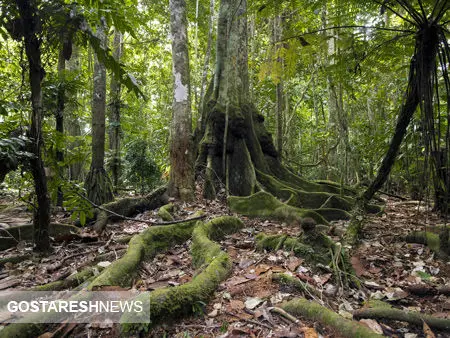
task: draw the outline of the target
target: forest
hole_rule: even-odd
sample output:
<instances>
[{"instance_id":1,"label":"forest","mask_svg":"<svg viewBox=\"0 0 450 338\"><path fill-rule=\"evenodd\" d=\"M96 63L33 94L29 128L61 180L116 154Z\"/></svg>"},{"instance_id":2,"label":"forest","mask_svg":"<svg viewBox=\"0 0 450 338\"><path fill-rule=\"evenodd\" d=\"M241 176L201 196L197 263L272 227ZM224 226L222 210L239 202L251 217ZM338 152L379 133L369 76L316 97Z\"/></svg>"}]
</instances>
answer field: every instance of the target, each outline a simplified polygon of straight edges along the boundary
<instances>
[{"instance_id":1,"label":"forest","mask_svg":"<svg viewBox=\"0 0 450 338\"><path fill-rule=\"evenodd\" d=\"M450 1L444 0L81 0L0 0L0 337L365 337L450 337L450 227L447 223L450 199ZM25 305L26 294L57 294L59 305L106 292L115 296L127 291L150 311L134 322L126 311L112 322L93 316L88 320L57 319L43 310L30 316L9 310L12 298ZM70 290L70 299L61 296Z\"/></svg>"}]
</instances>

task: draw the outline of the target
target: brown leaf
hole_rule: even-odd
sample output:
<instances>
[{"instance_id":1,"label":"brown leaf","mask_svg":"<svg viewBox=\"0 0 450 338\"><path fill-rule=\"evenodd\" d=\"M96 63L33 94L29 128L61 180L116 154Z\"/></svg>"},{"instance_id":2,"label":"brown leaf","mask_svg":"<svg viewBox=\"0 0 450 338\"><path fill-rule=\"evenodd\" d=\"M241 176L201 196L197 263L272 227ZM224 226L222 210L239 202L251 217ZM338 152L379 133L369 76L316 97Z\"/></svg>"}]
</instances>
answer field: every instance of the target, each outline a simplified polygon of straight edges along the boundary
<instances>
[{"instance_id":1,"label":"brown leaf","mask_svg":"<svg viewBox=\"0 0 450 338\"><path fill-rule=\"evenodd\" d=\"M287 265L288 269L293 272L297 269L297 268L303 261L303 259L298 258L294 256L290 256L292 257L289 257L289 261Z\"/></svg>"},{"instance_id":2,"label":"brown leaf","mask_svg":"<svg viewBox=\"0 0 450 338\"><path fill-rule=\"evenodd\" d=\"M238 300L231 300L229 304L229 308L232 310L243 310L245 308L245 304L242 301Z\"/></svg>"},{"instance_id":3,"label":"brown leaf","mask_svg":"<svg viewBox=\"0 0 450 338\"><path fill-rule=\"evenodd\" d=\"M358 256L352 256L351 259L351 264L354 269L356 274L358 277L363 276L366 271L365 267L363 265Z\"/></svg>"},{"instance_id":4,"label":"brown leaf","mask_svg":"<svg viewBox=\"0 0 450 338\"><path fill-rule=\"evenodd\" d=\"M379 323L376 321L372 319L361 319L359 322L367 327L376 333L381 334L383 334L383 330Z\"/></svg>"},{"instance_id":5,"label":"brown leaf","mask_svg":"<svg viewBox=\"0 0 450 338\"><path fill-rule=\"evenodd\" d=\"M272 267L268 265L264 264L261 264L257 266L255 270L255 274L259 276L259 275L264 273L271 269Z\"/></svg>"},{"instance_id":6,"label":"brown leaf","mask_svg":"<svg viewBox=\"0 0 450 338\"><path fill-rule=\"evenodd\" d=\"M304 338L318 338L319 336L317 332L314 328L310 327L301 328L304 335Z\"/></svg>"}]
</instances>

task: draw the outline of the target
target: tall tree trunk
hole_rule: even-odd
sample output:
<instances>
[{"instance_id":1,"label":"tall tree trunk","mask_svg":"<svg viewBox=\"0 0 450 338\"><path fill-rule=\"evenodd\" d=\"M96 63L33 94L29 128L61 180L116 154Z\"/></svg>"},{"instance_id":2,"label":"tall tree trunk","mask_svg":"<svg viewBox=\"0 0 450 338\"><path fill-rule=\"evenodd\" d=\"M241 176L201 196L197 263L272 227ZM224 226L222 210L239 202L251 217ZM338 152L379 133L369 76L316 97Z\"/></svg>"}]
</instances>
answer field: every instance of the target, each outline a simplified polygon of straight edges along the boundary
<instances>
[{"instance_id":1,"label":"tall tree trunk","mask_svg":"<svg viewBox=\"0 0 450 338\"><path fill-rule=\"evenodd\" d=\"M120 114L121 104L121 83L114 77L112 76L110 86L110 107L109 146L112 153L112 162L110 166L114 191L117 192L117 188L119 184L119 180L121 168L120 143L121 139L121 118ZM122 33L116 29L114 36L113 47L113 56L119 63L122 55Z\"/></svg>"},{"instance_id":2,"label":"tall tree trunk","mask_svg":"<svg viewBox=\"0 0 450 338\"><path fill-rule=\"evenodd\" d=\"M57 96L57 109L55 115L56 131L60 136L64 136L64 120L65 98L65 59L64 54L62 46L58 58L58 72L59 84ZM59 143L56 151L57 171L57 180L61 180L62 176L62 166L60 165L64 160L64 155L63 151L60 147ZM62 207L63 205L63 192L60 184L57 189L57 198L56 205Z\"/></svg>"},{"instance_id":3,"label":"tall tree trunk","mask_svg":"<svg viewBox=\"0 0 450 338\"><path fill-rule=\"evenodd\" d=\"M68 135L77 137L81 136L81 130L80 119L76 112L75 105L70 104L65 107L64 129ZM70 59L67 63L67 70L72 74L78 74L81 70L79 50L77 46L73 44L72 49L72 54ZM81 180L83 172L83 164L80 160L69 164L68 171L68 176L69 180L74 181ZM66 149L72 150L80 145L80 141L76 141L68 144ZM76 92L72 99L72 101L76 101Z\"/></svg>"},{"instance_id":4,"label":"tall tree trunk","mask_svg":"<svg viewBox=\"0 0 450 338\"><path fill-rule=\"evenodd\" d=\"M410 64L410 69L408 85L405 94L404 102L400 110L393 138L391 140L389 148L383 160L379 170L377 176L364 193L363 197L365 201L369 201L373 196L382 186L386 181L394 162L408 126L419 104L424 98L426 94L425 88L427 83L430 83L436 62L436 58L439 42L437 24L433 24L420 29L416 36L416 50Z\"/></svg>"},{"instance_id":5,"label":"tall tree trunk","mask_svg":"<svg viewBox=\"0 0 450 338\"><path fill-rule=\"evenodd\" d=\"M94 65L93 84L92 113L92 158L90 170L85 181L85 185L88 197L95 204L100 205L113 200L112 186L109 178L104 168L105 146L105 118L106 96L106 70L104 65L95 57ZM106 40L105 25L103 24L98 27L97 33L102 43L104 48L106 48Z\"/></svg>"},{"instance_id":6,"label":"tall tree trunk","mask_svg":"<svg viewBox=\"0 0 450 338\"><path fill-rule=\"evenodd\" d=\"M47 180L45 174L41 151L43 141L42 136L42 113L43 115L41 82L45 74L41 61L40 41L37 36L40 25L39 18L37 14L37 5L35 0L15 0L17 5L22 23L26 53L29 65L29 80L31 91L32 115L29 133L32 140L31 152L34 156L30 160L31 171L34 182L37 201L37 207L34 211L33 223L34 227L34 242L36 251L49 251L50 245L48 230L50 219L50 200L47 188Z\"/></svg>"},{"instance_id":7,"label":"tall tree trunk","mask_svg":"<svg viewBox=\"0 0 450 338\"><path fill-rule=\"evenodd\" d=\"M277 62L279 65L280 72L279 77L279 81L276 85L276 141L277 151L280 155L280 161L282 160L283 142L283 126L284 104L284 80L283 82L284 62L283 57L278 57ZM282 48L282 44L276 42L281 40L282 36L282 19L280 14L277 14L274 20L274 31L273 33L274 43L278 43L277 44L276 50ZM278 5L277 7L277 13L278 11Z\"/></svg>"},{"instance_id":8,"label":"tall tree trunk","mask_svg":"<svg viewBox=\"0 0 450 338\"><path fill-rule=\"evenodd\" d=\"M192 123L190 93L190 74L187 33L186 4L185 0L170 0L170 13L172 44L172 66L174 86L173 105L173 113L171 125L170 160L171 167L168 191L169 195L186 201L194 199L194 167L192 131Z\"/></svg>"}]
</instances>

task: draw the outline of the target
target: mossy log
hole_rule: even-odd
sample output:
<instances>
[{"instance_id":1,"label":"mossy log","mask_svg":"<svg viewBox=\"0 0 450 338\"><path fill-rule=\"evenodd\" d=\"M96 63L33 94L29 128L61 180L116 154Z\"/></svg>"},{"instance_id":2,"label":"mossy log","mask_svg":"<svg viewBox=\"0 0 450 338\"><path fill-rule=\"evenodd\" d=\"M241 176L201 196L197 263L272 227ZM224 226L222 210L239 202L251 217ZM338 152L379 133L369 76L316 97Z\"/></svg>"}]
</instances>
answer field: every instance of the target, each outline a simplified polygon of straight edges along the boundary
<instances>
[{"instance_id":1,"label":"mossy log","mask_svg":"<svg viewBox=\"0 0 450 338\"><path fill-rule=\"evenodd\" d=\"M376 333L359 323L354 321L348 320L339 315L333 311L312 301L309 301L303 298L297 298L281 304L280 307L284 310L295 316L299 316L314 321L318 321L324 325L332 328L341 335L348 338L378 338L383 336Z\"/></svg>"},{"instance_id":2,"label":"mossy log","mask_svg":"<svg viewBox=\"0 0 450 338\"><path fill-rule=\"evenodd\" d=\"M294 224L301 224L303 218L309 217L315 220L319 224L323 224L327 225L329 224L323 216L311 210L301 209L282 203L272 195L266 192L261 191L250 196L242 197L232 196L228 197L228 205L232 211L251 217L268 217Z\"/></svg>"},{"instance_id":3,"label":"mossy log","mask_svg":"<svg viewBox=\"0 0 450 338\"><path fill-rule=\"evenodd\" d=\"M102 208L109 210L119 215L129 217L145 211L155 209L167 203L168 198L166 194L166 187L160 187L144 197L130 198L125 198L102 205ZM96 215L96 221L93 227L97 233L101 233L104 229L109 221L112 221L122 219L118 216L107 212L107 211L99 209Z\"/></svg>"},{"instance_id":4,"label":"mossy log","mask_svg":"<svg viewBox=\"0 0 450 338\"><path fill-rule=\"evenodd\" d=\"M180 244L189 239L192 233L196 221L188 221L188 222L166 226L154 226L147 229L140 234L133 236L129 243L129 246L125 255L121 258L114 262L101 273L88 287L89 290L94 290L103 286L116 286L127 287L131 286L132 279L136 274L138 266L144 258L150 258L155 256L156 254L164 251L176 244Z\"/></svg>"},{"instance_id":5,"label":"mossy log","mask_svg":"<svg viewBox=\"0 0 450 338\"><path fill-rule=\"evenodd\" d=\"M365 318L381 320L392 320L406 322L412 324L421 326L424 322L432 328L446 331L450 333L450 319L437 318L432 316L412 311L405 311L393 308L383 307L377 307L375 308L365 308L358 310L353 313L353 318L358 319Z\"/></svg>"},{"instance_id":6,"label":"mossy log","mask_svg":"<svg viewBox=\"0 0 450 338\"><path fill-rule=\"evenodd\" d=\"M33 224L24 224L26 225L21 225L9 227L10 228L0 229L0 250L5 250L9 248L14 247L20 241L29 241L33 240ZM59 236L67 235L71 233L79 233L80 229L72 225L63 224L59 223L50 223L49 228L49 236L54 237L57 241Z\"/></svg>"},{"instance_id":7,"label":"mossy log","mask_svg":"<svg viewBox=\"0 0 450 338\"><path fill-rule=\"evenodd\" d=\"M219 245L212 240L220 240L225 235L233 233L237 231L243 227L243 223L237 218L228 216L224 216L215 219L205 224L201 222L197 222L192 237L192 242L191 251L193 258L193 263L195 267L199 268L197 275L188 283L175 287L169 287L158 289L150 293L150 298L146 294L137 297L146 302L150 302L151 316L151 325L152 327L162 322L167 322L173 320L177 320L184 316L192 314L196 306L207 302L211 297L221 282L227 278L232 270L232 262L228 254L221 250ZM131 329L125 326L125 330Z\"/></svg>"},{"instance_id":8,"label":"mossy log","mask_svg":"<svg viewBox=\"0 0 450 338\"><path fill-rule=\"evenodd\" d=\"M304 282L297 278L292 276L285 273L277 273L272 275L272 280L278 283L286 288L293 289L307 294L308 295L313 295L321 298L321 292L309 284Z\"/></svg>"},{"instance_id":9,"label":"mossy log","mask_svg":"<svg viewBox=\"0 0 450 338\"><path fill-rule=\"evenodd\" d=\"M171 203L167 204L166 204L160 207L158 211L158 216L164 221L173 221L174 219L172 215L172 213L174 210L174 205Z\"/></svg>"},{"instance_id":10,"label":"mossy log","mask_svg":"<svg viewBox=\"0 0 450 338\"><path fill-rule=\"evenodd\" d=\"M405 241L409 243L414 243L423 244L427 246L434 252L442 259L446 261L450 260L450 258L446 251L441 250L442 247L441 242L441 236L437 234L430 232L415 231L411 233L406 236ZM449 245L447 242L447 247Z\"/></svg>"}]
</instances>

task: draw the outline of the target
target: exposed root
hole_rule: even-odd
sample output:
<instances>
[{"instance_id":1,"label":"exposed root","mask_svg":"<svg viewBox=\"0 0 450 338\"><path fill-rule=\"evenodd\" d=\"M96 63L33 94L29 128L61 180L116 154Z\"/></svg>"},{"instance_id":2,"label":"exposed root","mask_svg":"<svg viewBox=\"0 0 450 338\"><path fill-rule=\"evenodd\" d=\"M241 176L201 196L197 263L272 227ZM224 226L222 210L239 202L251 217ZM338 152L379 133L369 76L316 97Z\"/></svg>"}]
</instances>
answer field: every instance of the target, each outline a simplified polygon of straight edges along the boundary
<instances>
[{"instance_id":1,"label":"exposed root","mask_svg":"<svg viewBox=\"0 0 450 338\"><path fill-rule=\"evenodd\" d=\"M174 205L171 203L169 203L159 208L158 212L158 216L164 221L173 221L174 219L171 213L174 211Z\"/></svg>"},{"instance_id":2,"label":"exposed root","mask_svg":"<svg viewBox=\"0 0 450 338\"><path fill-rule=\"evenodd\" d=\"M313 219L317 222L315 223L328 225L329 223L321 215L314 211L310 210L300 209L281 202L272 195L266 192L259 192L247 197L240 197L232 196L228 197L228 204L231 210L244 215L254 217L268 217L294 224L301 224L303 219L308 217Z\"/></svg>"},{"instance_id":3,"label":"exposed root","mask_svg":"<svg viewBox=\"0 0 450 338\"><path fill-rule=\"evenodd\" d=\"M441 243L442 236L431 232L412 232L406 236L405 241L409 243L415 243L422 244L426 245L442 259L446 261L450 260L450 258L446 251L441 249L446 246ZM448 248L448 242L447 245Z\"/></svg>"},{"instance_id":4,"label":"exposed root","mask_svg":"<svg viewBox=\"0 0 450 338\"><path fill-rule=\"evenodd\" d=\"M150 293L150 297L144 294L140 296L145 303L150 302L151 314L151 327L160 323L178 319L182 316L192 314L198 306L208 301L211 297L221 282L227 278L232 270L232 263L227 253L221 250L219 245L212 241L222 238L227 234L233 233L243 227L243 223L239 219L227 216L223 216L215 219L206 224L198 222L193 232L191 252L192 252L194 265L199 268L198 274L188 283L175 287L169 287L158 289ZM124 330L133 330L133 326L124 325Z\"/></svg>"},{"instance_id":5,"label":"exposed root","mask_svg":"<svg viewBox=\"0 0 450 338\"><path fill-rule=\"evenodd\" d=\"M348 320L337 314L333 311L312 301L309 301L303 298L297 298L288 302L281 304L281 308L295 316L300 316L314 321L318 321L325 325L333 328L333 329L344 337L351 338L378 338L382 336L374 332L368 328L354 321Z\"/></svg>"},{"instance_id":6,"label":"exposed root","mask_svg":"<svg viewBox=\"0 0 450 338\"><path fill-rule=\"evenodd\" d=\"M88 267L75 274L71 275L63 280L59 280L32 288L32 291L55 291L74 288L88 280L92 277L98 274L103 268L99 267Z\"/></svg>"},{"instance_id":7,"label":"exposed root","mask_svg":"<svg viewBox=\"0 0 450 338\"><path fill-rule=\"evenodd\" d=\"M104 229L109 221L118 220L124 218L120 216L128 217L148 210L155 209L167 203L166 187L161 187L144 197L132 198L126 198L103 205L97 214L96 221L94 225L94 229L97 233L101 233Z\"/></svg>"},{"instance_id":8,"label":"exposed root","mask_svg":"<svg viewBox=\"0 0 450 338\"><path fill-rule=\"evenodd\" d=\"M373 308L366 308L358 310L353 313L353 317L357 319L366 318L382 320L382 319L399 321L406 322L417 325L422 325L424 322L432 328L443 330L450 330L450 319L437 318L432 316L416 312L411 311L411 312L388 307L377 307Z\"/></svg>"},{"instance_id":9,"label":"exposed root","mask_svg":"<svg viewBox=\"0 0 450 338\"><path fill-rule=\"evenodd\" d=\"M334 271L335 277L341 285L348 284L348 276L354 283L353 274L353 270L346 252L339 245L335 243L327 236L320 232L312 231L307 231L304 235L298 238L290 237L283 235L266 235L262 232L256 236L256 242L257 248L271 251L275 251L281 249L294 252L296 256L302 257L313 264L318 264L329 265Z\"/></svg>"},{"instance_id":10,"label":"exposed root","mask_svg":"<svg viewBox=\"0 0 450 338\"><path fill-rule=\"evenodd\" d=\"M150 227L140 234L136 235L131 238L127 252L123 257L113 263L89 285L88 290L94 290L106 286L113 286L111 285L126 287L130 286L133 278L136 274L139 265L143 259L153 257L158 253L165 251L175 244L184 243L191 235L196 221L191 221L179 224L166 226L158 226Z\"/></svg>"}]
</instances>

